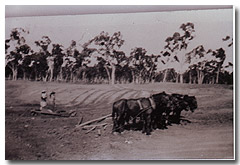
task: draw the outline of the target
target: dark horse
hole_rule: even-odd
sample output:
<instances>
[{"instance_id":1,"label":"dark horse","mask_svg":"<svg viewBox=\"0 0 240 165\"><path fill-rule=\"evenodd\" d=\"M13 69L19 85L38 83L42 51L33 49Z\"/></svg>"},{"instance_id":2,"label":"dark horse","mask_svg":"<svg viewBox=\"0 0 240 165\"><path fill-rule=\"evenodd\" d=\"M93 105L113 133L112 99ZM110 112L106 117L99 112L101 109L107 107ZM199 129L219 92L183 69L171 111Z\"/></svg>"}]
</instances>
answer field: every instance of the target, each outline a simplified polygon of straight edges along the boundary
<instances>
[{"instance_id":1,"label":"dark horse","mask_svg":"<svg viewBox=\"0 0 240 165\"><path fill-rule=\"evenodd\" d=\"M166 128L168 121L169 114L173 111L174 106L173 105L172 100L170 95L165 93L166 92L160 92L162 93L154 94L151 97L154 101L156 105L156 107L152 114L152 125L154 129L159 128L163 129Z\"/></svg>"},{"instance_id":2,"label":"dark horse","mask_svg":"<svg viewBox=\"0 0 240 165\"><path fill-rule=\"evenodd\" d=\"M153 110L154 105L153 100L152 100L149 98L141 98L137 99L122 99L117 101L113 103L112 115L113 123L113 129L112 131L120 132L120 133L124 130L124 126L125 122L129 122L129 121L132 117L134 123L137 117L139 117L143 123L142 132L145 133L145 131L147 135L150 135L151 133L151 118Z\"/></svg>"},{"instance_id":3,"label":"dark horse","mask_svg":"<svg viewBox=\"0 0 240 165\"><path fill-rule=\"evenodd\" d=\"M181 111L185 110L188 111L194 112L194 111L197 107L197 101L195 96L191 96L178 94L172 94L171 97L174 109L173 107L173 114L169 117L171 118L171 122L178 124L180 124L180 121Z\"/></svg>"}]
</instances>

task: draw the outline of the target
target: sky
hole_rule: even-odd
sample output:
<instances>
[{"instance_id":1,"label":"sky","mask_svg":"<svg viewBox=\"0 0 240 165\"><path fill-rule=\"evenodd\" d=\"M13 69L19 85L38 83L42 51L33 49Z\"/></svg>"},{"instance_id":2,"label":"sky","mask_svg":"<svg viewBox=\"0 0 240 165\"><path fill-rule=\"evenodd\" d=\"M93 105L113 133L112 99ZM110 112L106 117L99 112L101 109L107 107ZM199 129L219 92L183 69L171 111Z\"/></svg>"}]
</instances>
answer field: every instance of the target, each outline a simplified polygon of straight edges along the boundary
<instances>
[{"instance_id":1,"label":"sky","mask_svg":"<svg viewBox=\"0 0 240 165\"><path fill-rule=\"evenodd\" d=\"M209 48L214 50L223 47L226 51L226 55L227 55L224 66L229 62L233 62L233 48L228 48L226 42L225 44L221 39L228 35L232 38L233 34L233 9L213 9L211 10L198 10L178 11L156 12L129 13L115 14L101 14L79 15L44 16L24 17L7 17L5 20L5 39L9 38L9 34L13 28L20 27L29 30L30 34L26 36L27 43L34 49L36 48L34 41L39 40L45 35L50 37L53 43L57 43L62 44L66 49L70 44L72 39L76 41L80 50L81 44L83 44L97 35L102 31L108 32L111 36L115 32L120 31L125 41L124 45L121 48L128 56L134 47L142 47L146 49L148 54L160 54L166 44L165 39L170 36L172 36L174 32L180 32L179 26L183 23L192 22L195 26L195 38L189 45L188 50L190 51L199 45L203 45L207 51Z\"/></svg>"},{"instance_id":2,"label":"sky","mask_svg":"<svg viewBox=\"0 0 240 165\"><path fill-rule=\"evenodd\" d=\"M175 11L187 10L216 9L227 9L232 8L232 5L207 5L206 3L203 5L190 5L192 4L183 5L183 3L180 5L174 4L176 5L172 5L168 3L167 5L153 5L149 4L145 5L141 5L138 0L138 5L126 5L128 4L122 5L108 5L110 4L104 5L97 5L97 3L82 5L72 5L68 3L66 4L68 5L55 5L57 4L51 5L15 5L17 4L11 5L6 5L5 8L6 9L5 13L5 17L14 17L33 16L66 15L73 15L94 14L99 14L122 13L152 12Z\"/></svg>"}]
</instances>

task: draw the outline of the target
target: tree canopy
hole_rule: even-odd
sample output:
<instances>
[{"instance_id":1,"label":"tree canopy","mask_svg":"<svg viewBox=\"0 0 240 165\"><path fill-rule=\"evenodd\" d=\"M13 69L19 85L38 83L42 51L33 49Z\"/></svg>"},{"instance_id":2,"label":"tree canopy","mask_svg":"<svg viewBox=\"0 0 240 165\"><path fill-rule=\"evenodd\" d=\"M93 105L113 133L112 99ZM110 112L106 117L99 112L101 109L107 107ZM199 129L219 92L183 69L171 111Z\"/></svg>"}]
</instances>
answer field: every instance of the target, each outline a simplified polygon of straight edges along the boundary
<instances>
[{"instance_id":1,"label":"tree canopy","mask_svg":"<svg viewBox=\"0 0 240 165\"><path fill-rule=\"evenodd\" d=\"M50 36L44 36L33 43L40 49L35 51L26 43L26 36L30 33L22 28L13 28L10 35L5 41L5 56L6 78L15 80L20 79L25 79L39 81L65 81L91 83L107 83L111 84L120 83L138 83L161 82L165 82L169 81L179 83L232 83L232 80L229 80L233 73L229 73L225 69L233 67L233 65L230 61L227 66L223 66L226 56L226 51L221 47L214 50L210 49L206 50L203 45L199 45L189 51L189 44L195 39L195 24L188 22L180 25L179 30L165 39L166 44L163 50L159 50L159 54L148 54L148 51L143 47L134 47L128 55L121 49L125 42L124 37L120 31L111 34L103 31L85 43L77 43L74 39L66 49L59 43L52 43ZM221 39L226 44L228 48L232 47L233 41L231 36L226 36Z\"/></svg>"}]
</instances>

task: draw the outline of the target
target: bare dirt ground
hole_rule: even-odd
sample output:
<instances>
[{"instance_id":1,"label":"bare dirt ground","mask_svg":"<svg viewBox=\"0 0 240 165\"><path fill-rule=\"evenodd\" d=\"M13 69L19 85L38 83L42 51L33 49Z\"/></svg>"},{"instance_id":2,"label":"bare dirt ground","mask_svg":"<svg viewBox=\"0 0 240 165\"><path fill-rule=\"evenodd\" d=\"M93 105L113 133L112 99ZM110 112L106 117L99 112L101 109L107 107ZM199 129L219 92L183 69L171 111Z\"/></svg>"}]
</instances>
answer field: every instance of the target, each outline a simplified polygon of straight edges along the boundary
<instances>
[{"instance_id":1,"label":"bare dirt ground","mask_svg":"<svg viewBox=\"0 0 240 165\"><path fill-rule=\"evenodd\" d=\"M5 155L7 160L140 160L145 159L149 160L160 159L234 159L233 103L233 93L232 86L222 85L200 85L161 83L138 85L129 84L109 85L88 85L57 83L51 83L20 81L6 81L6 86L5 121L6 125L5 138ZM111 119L107 120L108 126L105 130L101 129L101 133L99 136L97 130L92 131L86 135L86 131L75 127L83 116L83 122L103 116L111 113L111 107L113 102L121 98L136 98L149 95L149 93L157 93L163 91L170 93L177 93L195 95L198 102L198 108L194 113L188 112L181 113L185 120L179 125L173 125L163 130L156 130L149 136L142 134L141 131L130 131L126 130L123 134L117 135L111 134L112 124ZM56 101L58 109L63 109L67 111L73 110L77 110L77 116L66 118L42 115L38 116L32 116L29 111L39 107L40 93L44 88L49 92L53 90L56 92Z\"/></svg>"}]
</instances>

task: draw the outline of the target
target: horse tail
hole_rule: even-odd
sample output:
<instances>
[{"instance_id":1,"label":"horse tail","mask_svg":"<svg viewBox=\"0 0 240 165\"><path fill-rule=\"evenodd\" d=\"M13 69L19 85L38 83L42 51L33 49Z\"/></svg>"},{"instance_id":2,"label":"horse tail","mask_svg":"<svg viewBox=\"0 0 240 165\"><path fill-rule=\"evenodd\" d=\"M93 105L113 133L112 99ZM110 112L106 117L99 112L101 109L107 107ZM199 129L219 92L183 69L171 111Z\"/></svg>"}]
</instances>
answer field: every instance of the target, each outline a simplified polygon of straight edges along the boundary
<instances>
[{"instance_id":1,"label":"horse tail","mask_svg":"<svg viewBox=\"0 0 240 165\"><path fill-rule=\"evenodd\" d=\"M117 114L116 110L117 110L115 106L115 104L113 104L112 109L112 119L114 120L116 117L117 115L116 112Z\"/></svg>"}]
</instances>

